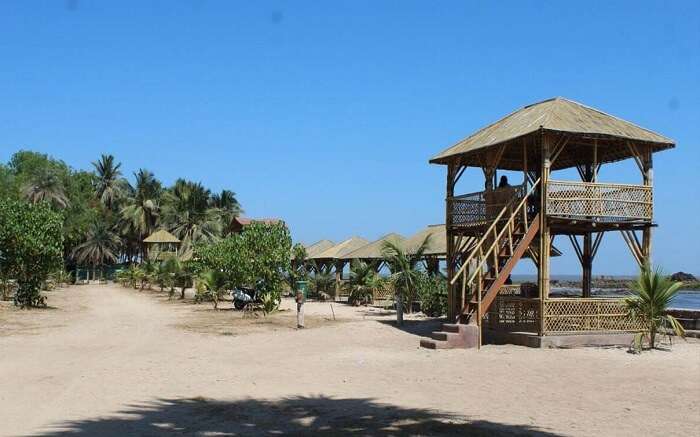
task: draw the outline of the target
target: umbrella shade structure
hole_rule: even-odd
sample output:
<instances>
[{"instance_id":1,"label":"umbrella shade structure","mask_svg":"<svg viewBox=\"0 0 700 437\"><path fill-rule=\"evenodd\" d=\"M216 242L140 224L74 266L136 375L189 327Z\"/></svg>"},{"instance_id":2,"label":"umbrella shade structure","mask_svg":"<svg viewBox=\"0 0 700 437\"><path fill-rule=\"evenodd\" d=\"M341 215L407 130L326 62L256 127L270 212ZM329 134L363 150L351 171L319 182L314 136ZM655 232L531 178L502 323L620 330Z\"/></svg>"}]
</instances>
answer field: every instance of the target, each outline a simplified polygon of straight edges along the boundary
<instances>
[{"instance_id":1,"label":"umbrella shade structure","mask_svg":"<svg viewBox=\"0 0 700 437\"><path fill-rule=\"evenodd\" d=\"M344 255L342 259L349 260L359 259L362 260L374 260L383 259L382 247L386 241L389 241L400 246L402 245L406 238L396 233L390 233L380 238L357 249Z\"/></svg>"}]
</instances>

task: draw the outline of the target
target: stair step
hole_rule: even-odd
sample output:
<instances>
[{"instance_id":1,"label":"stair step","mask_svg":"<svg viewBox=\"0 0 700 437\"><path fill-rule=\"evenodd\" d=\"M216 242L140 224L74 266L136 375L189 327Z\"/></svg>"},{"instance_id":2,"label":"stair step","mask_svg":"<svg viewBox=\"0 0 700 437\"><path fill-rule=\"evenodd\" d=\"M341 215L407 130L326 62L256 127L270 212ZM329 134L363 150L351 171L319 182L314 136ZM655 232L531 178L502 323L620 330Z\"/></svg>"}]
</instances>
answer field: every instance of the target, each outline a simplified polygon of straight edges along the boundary
<instances>
[{"instance_id":1,"label":"stair step","mask_svg":"<svg viewBox=\"0 0 700 437\"><path fill-rule=\"evenodd\" d=\"M446 323L442 325L442 327L443 331L448 332L459 332L460 328L460 325L458 324L450 324Z\"/></svg>"}]
</instances>

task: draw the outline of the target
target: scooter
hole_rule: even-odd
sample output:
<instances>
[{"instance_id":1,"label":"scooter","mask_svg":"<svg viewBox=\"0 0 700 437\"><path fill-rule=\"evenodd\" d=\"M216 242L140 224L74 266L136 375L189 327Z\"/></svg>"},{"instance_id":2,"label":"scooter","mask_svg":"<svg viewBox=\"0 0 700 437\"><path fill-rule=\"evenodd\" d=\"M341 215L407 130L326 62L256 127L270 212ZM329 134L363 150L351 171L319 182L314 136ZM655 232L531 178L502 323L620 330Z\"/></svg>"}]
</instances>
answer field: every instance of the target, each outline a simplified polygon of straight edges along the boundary
<instances>
[{"instance_id":1,"label":"scooter","mask_svg":"<svg viewBox=\"0 0 700 437\"><path fill-rule=\"evenodd\" d=\"M242 287L238 287L231 292L231 296L233 301L234 308L238 310L243 310L248 303L261 303L261 300L259 294L256 290L252 288Z\"/></svg>"}]
</instances>

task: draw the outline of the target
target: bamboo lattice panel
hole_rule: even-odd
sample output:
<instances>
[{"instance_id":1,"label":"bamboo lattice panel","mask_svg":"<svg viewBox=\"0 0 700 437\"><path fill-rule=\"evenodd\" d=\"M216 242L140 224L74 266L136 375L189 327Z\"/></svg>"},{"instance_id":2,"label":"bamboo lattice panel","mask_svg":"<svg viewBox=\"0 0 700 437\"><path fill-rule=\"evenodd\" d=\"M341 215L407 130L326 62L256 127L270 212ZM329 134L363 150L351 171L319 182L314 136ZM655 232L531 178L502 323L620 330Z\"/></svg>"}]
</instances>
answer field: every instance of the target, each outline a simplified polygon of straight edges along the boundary
<instances>
[{"instance_id":1,"label":"bamboo lattice panel","mask_svg":"<svg viewBox=\"0 0 700 437\"><path fill-rule=\"evenodd\" d=\"M379 301L383 301L392 300L394 296L394 292L393 288L390 284L386 284L379 287L376 287L373 291L373 299L375 302Z\"/></svg>"},{"instance_id":2,"label":"bamboo lattice panel","mask_svg":"<svg viewBox=\"0 0 700 437\"><path fill-rule=\"evenodd\" d=\"M506 187L497 189L490 191L482 191L453 197L449 200L453 226L467 227L488 224L497 216L505 205L513 199L522 199L526 192L526 188L523 184L518 186Z\"/></svg>"},{"instance_id":3,"label":"bamboo lattice panel","mask_svg":"<svg viewBox=\"0 0 700 437\"><path fill-rule=\"evenodd\" d=\"M490 308L484 320L484 326L490 329L502 330L514 332L518 331L533 332L537 332L539 323L539 299L528 299L519 297L507 296L498 296Z\"/></svg>"},{"instance_id":4,"label":"bamboo lattice panel","mask_svg":"<svg viewBox=\"0 0 700 437\"><path fill-rule=\"evenodd\" d=\"M653 214L652 191L651 186L575 182L563 181L549 181L547 187L547 214L557 216L607 217L614 218L651 220Z\"/></svg>"},{"instance_id":5,"label":"bamboo lattice panel","mask_svg":"<svg viewBox=\"0 0 700 437\"><path fill-rule=\"evenodd\" d=\"M628 332L642 331L643 327L640 323L629 318L627 309L622 299L557 298L546 300L544 304L544 330L546 334L561 333L573 333L589 331Z\"/></svg>"}]
</instances>

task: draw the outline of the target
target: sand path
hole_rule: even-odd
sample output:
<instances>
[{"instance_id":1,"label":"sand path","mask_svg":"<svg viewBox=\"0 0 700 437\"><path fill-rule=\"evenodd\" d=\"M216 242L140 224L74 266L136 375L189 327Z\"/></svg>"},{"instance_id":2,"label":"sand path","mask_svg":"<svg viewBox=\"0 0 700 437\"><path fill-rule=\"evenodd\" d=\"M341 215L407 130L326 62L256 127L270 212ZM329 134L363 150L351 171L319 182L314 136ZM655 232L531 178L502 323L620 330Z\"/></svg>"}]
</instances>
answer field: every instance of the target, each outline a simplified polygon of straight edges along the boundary
<instances>
[{"instance_id":1,"label":"sand path","mask_svg":"<svg viewBox=\"0 0 700 437\"><path fill-rule=\"evenodd\" d=\"M289 329L228 336L190 332L177 327L192 314L191 306L167 306L139 292L109 285L68 289L67 299L82 303L84 310L56 313L62 323L40 333L0 336L0 435L150 435L173 432L182 435L226 435L283 433L336 435L339 430L359 435L454 434L629 435L643 431L646 435L693 435L700 426L700 344L692 342L675 345L672 352L653 352L635 357L620 349L538 350L509 346L487 346L480 352L471 350L433 351L418 349L418 336L372 319L363 320L363 310L339 308L339 315L355 321L299 331ZM309 306L309 312L326 311L327 306Z\"/></svg>"}]
</instances>

